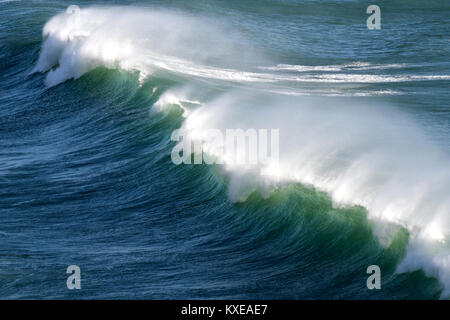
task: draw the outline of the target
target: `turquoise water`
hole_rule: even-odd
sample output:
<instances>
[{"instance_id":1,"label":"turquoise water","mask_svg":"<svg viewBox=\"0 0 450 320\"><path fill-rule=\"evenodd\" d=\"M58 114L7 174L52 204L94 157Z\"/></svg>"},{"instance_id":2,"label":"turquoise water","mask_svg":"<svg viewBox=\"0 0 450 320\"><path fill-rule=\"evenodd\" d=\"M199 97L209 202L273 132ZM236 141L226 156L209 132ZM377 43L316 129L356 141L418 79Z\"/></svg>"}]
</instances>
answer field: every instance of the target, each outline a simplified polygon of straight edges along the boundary
<instances>
[{"instance_id":1,"label":"turquoise water","mask_svg":"<svg viewBox=\"0 0 450 320\"><path fill-rule=\"evenodd\" d=\"M141 1L0 1L0 298L7 299L362 299L448 299L450 292L450 142L450 44L450 4L445 1L376 1L381 9L381 30L366 29L368 1ZM265 174L245 168L216 165L176 165L171 161L172 132L179 128L202 130L209 128L276 128L280 130L280 167ZM81 268L82 290L67 290L67 266L76 264ZM381 290L368 290L366 268L377 264L381 270ZM82 9L74 14L66 13L66 8L74 3Z\"/></svg>"}]
</instances>

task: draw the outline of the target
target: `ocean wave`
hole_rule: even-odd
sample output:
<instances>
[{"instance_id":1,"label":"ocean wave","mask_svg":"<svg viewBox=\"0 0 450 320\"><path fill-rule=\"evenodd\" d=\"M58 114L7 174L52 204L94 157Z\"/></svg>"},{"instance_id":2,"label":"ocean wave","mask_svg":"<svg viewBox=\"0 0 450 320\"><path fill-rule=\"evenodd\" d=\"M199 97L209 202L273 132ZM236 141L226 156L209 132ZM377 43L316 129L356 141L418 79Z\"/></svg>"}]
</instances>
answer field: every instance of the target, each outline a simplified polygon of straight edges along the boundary
<instances>
[{"instance_id":1,"label":"ocean wave","mask_svg":"<svg viewBox=\"0 0 450 320\"><path fill-rule=\"evenodd\" d=\"M87 8L71 14L66 12L53 17L45 26L43 31L44 41L39 58L32 72L48 72L45 82L48 87L57 85L69 79L76 79L92 69L101 66L139 72L141 82L157 70L165 70L183 77L197 77L206 79L247 84L258 83L271 83L277 86L288 83L382 83L450 80L450 75L426 75L408 74L396 75L341 73L342 71L381 70L393 68L404 68L406 64L394 64L376 65L366 62L356 62L340 65L309 66L280 64L270 67L257 66L255 62L262 59L255 49L240 36L217 23L204 19L167 11L145 9L115 8ZM271 71L326 72L321 74L291 75L287 74L260 72Z\"/></svg>"},{"instance_id":2,"label":"ocean wave","mask_svg":"<svg viewBox=\"0 0 450 320\"><path fill-rule=\"evenodd\" d=\"M242 168L225 164L224 169L230 177L229 196L233 202L245 201L252 191L259 190L269 194L275 189L288 183L299 183L313 187L330 195L336 206L363 206L372 221L387 221L406 227L411 234L407 256L398 267L398 273L422 268L428 275L437 277L444 287L443 296L450 294L449 238L450 234L450 202L447 194L450 187L450 170L448 158L439 152L414 123L403 119L404 115L390 108L351 104L346 101L300 97L283 83L383 83L450 80L450 75L424 75L412 74L390 75L351 72L405 68L402 64L373 65L366 62L324 66L276 65L272 67L261 67L261 56L242 38L221 25L205 19L168 11L114 7L110 8L86 8L75 14L63 13L52 18L43 29L44 41L39 58L32 72L47 72L46 85L51 87L70 79L74 79L99 66L139 72L141 83L158 70L169 71L188 83L196 77L206 79L209 84L215 80L249 84L246 92L221 89L214 99L205 101L195 95L203 88L198 86L193 90L166 91L153 106L155 112L175 106L182 107L185 117L183 128L191 132L201 132L210 128L224 130L238 125L242 128L280 128L280 163L259 168ZM361 95L392 94L396 91L376 90L358 93ZM217 145L207 145L205 149L211 152L219 149ZM288 93L286 98L266 92ZM300 75L284 74L285 71L302 72ZM343 95L347 93L329 90L330 94ZM214 153L218 158L225 155ZM254 83L263 85L262 89Z\"/></svg>"},{"instance_id":3,"label":"ocean wave","mask_svg":"<svg viewBox=\"0 0 450 320\"><path fill-rule=\"evenodd\" d=\"M232 201L243 202L253 191L259 190L267 194L289 183L300 183L325 192L331 196L336 206L361 206L367 209L369 219L377 223L390 222L401 226L410 231L410 242L407 256L398 268L398 273L422 268L428 275L438 278L444 286L443 297L448 296L450 285L450 269L448 263L450 255L450 203L446 192L450 187L450 170L448 158L439 152L414 124L397 111L381 106L369 108L330 98L319 98L295 97L291 99L258 93L258 97L237 91L229 93L199 107L185 115L186 119L182 128L192 133L191 139L198 139L210 129L225 130L236 126L236 118L244 130L251 128L280 128L280 150L279 163L262 166L235 166L227 160L236 156L216 152L224 147L215 145L216 141L204 140L204 151L221 159L226 173L230 177L229 196ZM190 97L184 96L177 99L177 103ZM420 259L411 258L411 255L420 255ZM389 236L378 234L381 239ZM434 254L439 248L439 255Z\"/></svg>"}]
</instances>

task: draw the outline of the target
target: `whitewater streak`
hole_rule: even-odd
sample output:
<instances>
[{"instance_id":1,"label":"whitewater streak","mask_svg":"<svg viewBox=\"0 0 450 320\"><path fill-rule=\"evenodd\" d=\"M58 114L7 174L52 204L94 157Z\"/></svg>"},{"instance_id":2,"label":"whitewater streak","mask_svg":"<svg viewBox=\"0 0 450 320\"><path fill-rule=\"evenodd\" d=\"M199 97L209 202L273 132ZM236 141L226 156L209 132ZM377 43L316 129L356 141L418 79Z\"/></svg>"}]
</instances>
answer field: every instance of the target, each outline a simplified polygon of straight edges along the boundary
<instances>
[{"instance_id":1,"label":"whitewater streak","mask_svg":"<svg viewBox=\"0 0 450 320\"><path fill-rule=\"evenodd\" d=\"M45 39L37 64L32 72L48 72L45 85L53 86L69 79L74 79L99 66L139 72L142 81L158 70L168 71L188 84L163 94L153 110L163 111L174 106L182 107L186 118L182 129L196 133L213 129L280 129L280 153L278 165L266 165L261 171L254 168L225 167L230 178L229 193L231 201L244 201L253 190L270 191L287 183L301 183L329 193L336 205L361 205L367 209L369 218L376 222L391 222L407 228L410 233L407 255L398 267L398 273L422 269L428 275L438 278L443 287L442 297L450 297L450 197L450 162L447 155L440 152L405 115L388 106L373 106L361 101L351 102L337 98L309 98L266 93L289 91L282 86L288 82L372 82L429 81L449 79L449 76L405 75L396 78L381 75L332 73L351 69L366 70L389 68L402 68L402 65L372 66L366 63L314 67L282 65L260 67L261 62L267 62L243 39L223 24L185 14L158 10L123 8L84 8L77 14L62 13L54 17L45 25L43 33ZM226 82L229 89L205 100L198 93L215 81ZM203 88L191 83L193 78L208 79ZM263 91L258 87L258 83L275 84ZM324 72L328 73L312 74L302 76L302 72ZM231 89L236 82L245 89ZM210 145L205 150L216 150L218 146ZM298 72L294 75L281 72Z\"/></svg>"}]
</instances>

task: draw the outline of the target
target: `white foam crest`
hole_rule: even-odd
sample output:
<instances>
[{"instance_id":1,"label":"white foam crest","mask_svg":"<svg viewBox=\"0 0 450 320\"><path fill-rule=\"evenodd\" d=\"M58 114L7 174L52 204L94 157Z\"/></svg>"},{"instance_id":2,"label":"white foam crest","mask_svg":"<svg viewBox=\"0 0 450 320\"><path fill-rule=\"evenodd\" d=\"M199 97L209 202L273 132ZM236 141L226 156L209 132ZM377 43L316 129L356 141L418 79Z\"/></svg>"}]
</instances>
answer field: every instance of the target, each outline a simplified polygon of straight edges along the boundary
<instances>
[{"instance_id":1,"label":"white foam crest","mask_svg":"<svg viewBox=\"0 0 450 320\"><path fill-rule=\"evenodd\" d=\"M179 88L172 89L162 94L152 108L151 113L159 112L168 110L172 106L177 106L183 110L183 116L186 117L190 115L194 108L192 107L198 107L202 103L197 100L192 100L195 98L190 98L193 89L188 87L181 87Z\"/></svg>"},{"instance_id":2,"label":"white foam crest","mask_svg":"<svg viewBox=\"0 0 450 320\"><path fill-rule=\"evenodd\" d=\"M257 54L236 34L217 23L205 19L178 13L153 9L121 7L99 8L84 8L72 14L65 12L54 17L46 23L43 31L44 41L38 62L32 72L49 72L45 81L48 86L54 86L68 79L77 78L96 67L101 66L140 71L142 79L159 68L186 75L236 81L272 81L257 73L241 71L240 65L246 65L257 58ZM230 68L222 65L237 67Z\"/></svg>"},{"instance_id":3,"label":"white foam crest","mask_svg":"<svg viewBox=\"0 0 450 320\"><path fill-rule=\"evenodd\" d=\"M437 278L443 285L443 291L441 294L442 299L450 297L450 250L448 246L440 242L430 240L429 236L436 234L434 229L439 229L438 225L430 225L429 229L410 238L408 245L407 255L397 267L397 273L413 272L414 271L422 270L427 276Z\"/></svg>"}]
</instances>

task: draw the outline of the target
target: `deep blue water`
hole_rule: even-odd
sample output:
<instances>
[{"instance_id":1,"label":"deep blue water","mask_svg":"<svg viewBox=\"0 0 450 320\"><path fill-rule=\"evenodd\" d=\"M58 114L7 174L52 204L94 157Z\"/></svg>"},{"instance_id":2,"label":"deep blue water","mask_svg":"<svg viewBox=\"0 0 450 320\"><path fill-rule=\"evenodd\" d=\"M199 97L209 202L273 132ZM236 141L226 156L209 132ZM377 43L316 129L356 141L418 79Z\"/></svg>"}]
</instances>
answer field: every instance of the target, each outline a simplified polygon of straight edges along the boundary
<instances>
[{"instance_id":1,"label":"deep blue water","mask_svg":"<svg viewBox=\"0 0 450 320\"><path fill-rule=\"evenodd\" d=\"M0 1L0 299L216 299L448 299L450 283L450 201L446 187L450 187L450 61L450 5L449 1L375 1L381 7L382 29L368 31L366 8L372 1L293 0L235 1L38 1ZM214 165L174 165L171 160L171 133L189 120L186 109L197 107L214 124L226 126L279 126L282 141L290 141L285 158L296 165L294 180L274 181ZM366 268L375 263L382 271L382 290L368 290ZM66 269L70 264L81 267L82 290L68 290ZM71 3L80 6L82 15L77 23L65 10ZM59 20L50 25L43 39L44 25L57 14Z\"/></svg>"}]
</instances>

